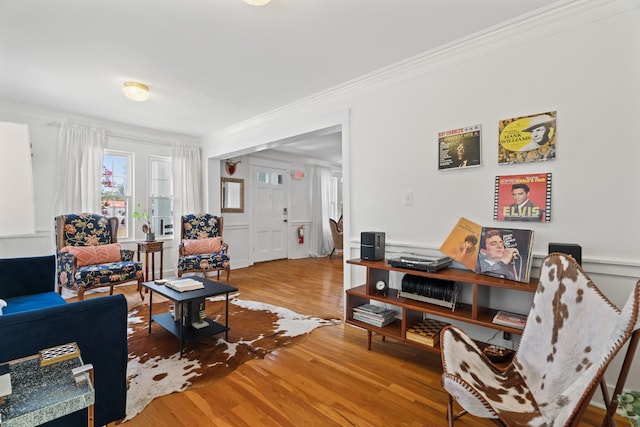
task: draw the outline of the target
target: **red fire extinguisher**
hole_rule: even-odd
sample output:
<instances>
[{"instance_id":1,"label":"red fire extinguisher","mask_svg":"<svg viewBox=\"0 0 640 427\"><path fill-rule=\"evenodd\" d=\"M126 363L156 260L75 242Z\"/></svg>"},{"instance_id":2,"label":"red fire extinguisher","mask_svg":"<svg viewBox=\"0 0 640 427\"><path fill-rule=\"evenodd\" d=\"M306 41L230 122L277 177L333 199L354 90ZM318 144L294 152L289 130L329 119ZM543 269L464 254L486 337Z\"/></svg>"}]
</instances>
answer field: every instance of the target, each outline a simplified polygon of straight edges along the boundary
<instances>
[{"instance_id":1,"label":"red fire extinguisher","mask_svg":"<svg viewBox=\"0 0 640 427\"><path fill-rule=\"evenodd\" d=\"M299 244L303 244L304 242L304 225L301 225L298 229L298 234Z\"/></svg>"}]
</instances>

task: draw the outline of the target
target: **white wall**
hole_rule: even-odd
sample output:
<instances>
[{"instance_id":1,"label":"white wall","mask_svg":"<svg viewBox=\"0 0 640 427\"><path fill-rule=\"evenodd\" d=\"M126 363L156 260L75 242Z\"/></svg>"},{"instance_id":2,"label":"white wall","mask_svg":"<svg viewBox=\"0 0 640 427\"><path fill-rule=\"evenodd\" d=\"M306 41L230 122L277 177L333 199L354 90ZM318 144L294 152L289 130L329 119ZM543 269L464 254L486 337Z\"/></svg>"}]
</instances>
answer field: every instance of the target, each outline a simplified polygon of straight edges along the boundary
<instances>
[{"instance_id":1,"label":"white wall","mask_svg":"<svg viewBox=\"0 0 640 427\"><path fill-rule=\"evenodd\" d=\"M640 179L640 169L636 164L640 154L636 125L640 112L640 5L635 0L591 1L573 3L522 22L502 27L399 64L398 68L373 74L330 91L205 137L206 154L212 158L241 149L250 149L317 124L346 124L345 179L345 257L359 257L359 231L376 230L387 232L387 255L395 251L435 252L461 215L483 225L501 225L492 220L494 176L533 172L553 172L552 222L522 225L535 230L534 250L538 265L550 241L582 244L584 267L613 302L620 306L640 274L640 229L635 225L640 205L635 189ZM498 120L557 110L557 160L545 163L497 166ZM483 124L482 167L458 171L437 171L437 132L478 123ZM346 265L345 287L362 283L365 269ZM627 381L627 388L640 389L640 354ZM414 191L414 205L404 207L401 194L408 190ZM619 359L607 372L608 384L614 383ZM344 110L349 112L348 121L342 120Z\"/></svg>"},{"instance_id":2,"label":"white wall","mask_svg":"<svg viewBox=\"0 0 640 427\"><path fill-rule=\"evenodd\" d=\"M235 162L239 161L240 163L236 165L236 171L232 177L245 180L244 185L244 213L221 213L224 219L224 225L223 234L224 240L229 246L229 255L232 260L232 269L244 267L250 265L250 233L249 235L252 208L250 195L249 172L249 164L247 156L241 156L228 159ZM226 173L225 166L225 160L218 161L220 169L220 175L224 177L231 177ZM216 205L215 209L219 210L220 206L220 194L217 199L211 201L211 206ZM215 185L220 186L220 180L218 179Z\"/></svg>"},{"instance_id":3,"label":"white wall","mask_svg":"<svg viewBox=\"0 0 640 427\"><path fill-rule=\"evenodd\" d=\"M36 217L36 234L32 236L19 236L15 238L0 238L0 258L46 255L55 253L55 244L53 214L53 203L56 190L57 162L57 136L60 124L67 120L89 124L107 130L107 149L133 152L134 190L134 206L139 202L146 206L147 200L148 160L149 156L170 156L170 142L179 141L186 143L199 144L193 137L166 133L67 113L63 111L52 110L0 100L0 120L28 124L33 156L34 193ZM176 275L177 253L172 240L168 238L164 244L164 273L168 275ZM144 240L144 234L141 230L140 224L131 219L134 226L135 236L121 242L126 249L137 250L136 240ZM159 268L159 259L156 254L156 268ZM0 183L0 185L10 185L10 183Z\"/></svg>"}]
</instances>

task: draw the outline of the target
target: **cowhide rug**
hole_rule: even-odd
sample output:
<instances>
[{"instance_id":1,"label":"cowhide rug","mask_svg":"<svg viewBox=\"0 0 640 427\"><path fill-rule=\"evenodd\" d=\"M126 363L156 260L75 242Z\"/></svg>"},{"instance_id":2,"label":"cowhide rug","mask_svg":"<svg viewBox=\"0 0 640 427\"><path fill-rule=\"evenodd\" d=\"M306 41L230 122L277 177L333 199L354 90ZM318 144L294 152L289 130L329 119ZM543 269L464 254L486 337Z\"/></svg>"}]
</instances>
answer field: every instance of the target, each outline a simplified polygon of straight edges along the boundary
<instances>
[{"instance_id":1,"label":"cowhide rug","mask_svg":"<svg viewBox=\"0 0 640 427\"><path fill-rule=\"evenodd\" d=\"M179 339L154 322L151 334L148 334L148 305L140 305L129 312L129 360L127 370L128 389L127 394L127 415L125 420L129 420L139 413L156 397L210 384L223 377L248 360L262 358L271 351L301 343L316 327L338 324L339 320L302 315L285 308L253 301L241 300L236 295L229 298L229 324L228 343L224 338L224 333L200 340L186 343L183 357L179 358ZM206 305L207 317L224 325L224 298L208 298ZM153 314L169 311L172 302L153 303Z\"/></svg>"}]
</instances>

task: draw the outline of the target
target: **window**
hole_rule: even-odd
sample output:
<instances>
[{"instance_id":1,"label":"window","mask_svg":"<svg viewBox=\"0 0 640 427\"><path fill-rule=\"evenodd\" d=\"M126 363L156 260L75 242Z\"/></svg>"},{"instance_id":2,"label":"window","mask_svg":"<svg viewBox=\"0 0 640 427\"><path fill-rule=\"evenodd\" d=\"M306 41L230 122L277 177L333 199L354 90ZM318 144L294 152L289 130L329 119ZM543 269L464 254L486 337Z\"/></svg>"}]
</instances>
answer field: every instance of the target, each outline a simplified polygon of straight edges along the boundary
<instances>
[{"instance_id":1,"label":"window","mask_svg":"<svg viewBox=\"0 0 640 427\"><path fill-rule=\"evenodd\" d=\"M131 184L131 155L127 153L122 153L106 150L103 156L103 161L101 183L101 214L110 217L116 216L119 221L118 234L117 232L118 239L131 237L133 235L129 233L130 228Z\"/></svg>"},{"instance_id":2,"label":"window","mask_svg":"<svg viewBox=\"0 0 640 427\"><path fill-rule=\"evenodd\" d=\"M284 185L284 178L283 174L279 173L272 173L260 171L257 176L258 180L258 183L276 185Z\"/></svg>"},{"instance_id":3,"label":"window","mask_svg":"<svg viewBox=\"0 0 640 427\"><path fill-rule=\"evenodd\" d=\"M173 202L171 172L171 163L169 158L161 157L151 157L149 161L150 180L149 185L149 200L151 223L154 232L157 237L173 235Z\"/></svg>"}]
</instances>

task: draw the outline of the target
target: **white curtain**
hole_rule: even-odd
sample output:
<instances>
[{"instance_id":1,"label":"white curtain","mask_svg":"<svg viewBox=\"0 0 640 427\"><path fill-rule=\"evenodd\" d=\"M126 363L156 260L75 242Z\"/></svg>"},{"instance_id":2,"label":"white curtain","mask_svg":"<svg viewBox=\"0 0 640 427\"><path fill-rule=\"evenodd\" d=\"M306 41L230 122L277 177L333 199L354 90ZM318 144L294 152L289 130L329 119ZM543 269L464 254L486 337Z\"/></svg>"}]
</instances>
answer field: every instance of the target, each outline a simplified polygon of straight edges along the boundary
<instances>
[{"instance_id":1,"label":"white curtain","mask_svg":"<svg viewBox=\"0 0 640 427\"><path fill-rule=\"evenodd\" d=\"M310 236L310 253L312 257L321 257L330 254L333 248L333 241L329 224L331 192L332 171L328 168L315 165L311 167L310 175L311 183L311 201L312 199L311 214L312 228Z\"/></svg>"},{"instance_id":2,"label":"white curtain","mask_svg":"<svg viewBox=\"0 0 640 427\"><path fill-rule=\"evenodd\" d=\"M180 241L180 216L192 213L202 213L202 172L201 151L200 147L175 143L172 146L171 162L172 166L173 196L174 198L174 240Z\"/></svg>"},{"instance_id":3,"label":"white curtain","mask_svg":"<svg viewBox=\"0 0 640 427\"><path fill-rule=\"evenodd\" d=\"M106 142L105 130L95 128L79 124L65 123L61 125L58 135L57 160L58 173L57 178L57 190L54 203L54 216L71 213L100 213L100 199L102 168L102 158Z\"/></svg>"}]
</instances>

